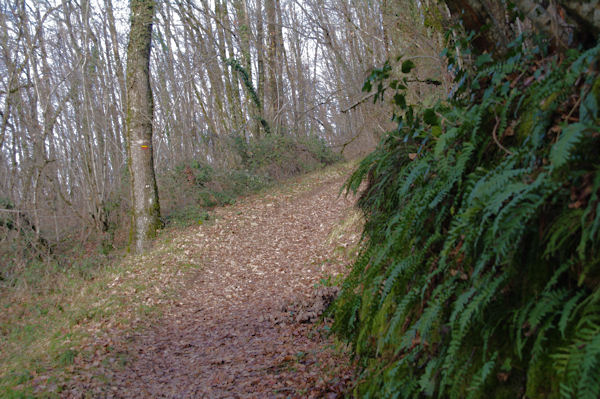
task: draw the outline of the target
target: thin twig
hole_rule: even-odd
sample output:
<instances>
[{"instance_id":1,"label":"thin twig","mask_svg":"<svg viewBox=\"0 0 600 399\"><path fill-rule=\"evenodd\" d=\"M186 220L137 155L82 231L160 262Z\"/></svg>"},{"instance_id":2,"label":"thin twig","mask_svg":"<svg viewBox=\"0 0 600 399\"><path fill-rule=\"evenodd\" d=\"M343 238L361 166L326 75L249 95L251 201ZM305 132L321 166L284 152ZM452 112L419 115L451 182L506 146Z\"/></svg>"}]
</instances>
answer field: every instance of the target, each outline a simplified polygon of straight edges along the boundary
<instances>
[{"instance_id":1,"label":"thin twig","mask_svg":"<svg viewBox=\"0 0 600 399\"><path fill-rule=\"evenodd\" d=\"M355 135L349 140L344 143L339 144L335 145L331 145L332 148L335 148L342 147L341 151L339 152L343 153L346 147L347 146L357 139L362 133L362 131L358 131L360 132Z\"/></svg>"},{"instance_id":2,"label":"thin twig","mask_svg":"<svg viewBox=\"0 0 600 399\"><path fill-rule=\"evenodd\" d=\"M577 100L574 105L570 111L567 115L565 119L566 120L568 121L571 117L572 115L579 106L584 96L587 96L589 90L586 90L584 94L579 96Z\"/></svg>"},{"instance_id":3,"label":"thin twig","mask_svg":"<svg viewBox=\"0 0 600 399\"><path fill-rule=\"evenodd\" d=\"M506 153L509 155L513 155L513 153L504 147L499 141L497 137L497 130L500 124L500 117L499 119L496 115L496 123L492 132L492 135L495 142L498 146L501 149Z\"/></svg>"},{"instance_id":4,"label":"thin twig","mask_svg":"<svg viewBox=\"0 0 600 399\"><path fill-rule=\"evenodd\" d=\"M355 108L359 105L363 103L367 100L374 96L374 95L378 93L378 91L375 91L366 95L356 102L350 106L340 111L342 113L346 113L351 110Z\"/></svg>"}]
</instances>

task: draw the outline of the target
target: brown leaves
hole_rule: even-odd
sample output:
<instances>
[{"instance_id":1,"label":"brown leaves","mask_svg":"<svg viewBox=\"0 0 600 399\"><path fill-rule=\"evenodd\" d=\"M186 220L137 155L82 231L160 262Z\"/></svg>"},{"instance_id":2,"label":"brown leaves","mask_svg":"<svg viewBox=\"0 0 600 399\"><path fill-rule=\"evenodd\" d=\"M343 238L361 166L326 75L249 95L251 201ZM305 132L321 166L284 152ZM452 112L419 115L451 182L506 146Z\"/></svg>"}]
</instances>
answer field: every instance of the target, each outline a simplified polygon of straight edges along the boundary
<instances>
[{"instance_id":1,"label":"brown leaves","mask_svg":"<svg viewBox=\"0 0 600 399\"><path fill-rule=\"evenodd\" d=\"M356 231L339 229L340 221L352 211L353 199L337 197L344 173L328 171L329 175L316 174L274 192L255 196L228 207L215 210L216 222L189 229L176 237L174 243L185 258L202 258L202 266L174 296L173 305L164 309L162 318L137 333L118 330L111 346L119 353L126 352L127 363L120 367L108 362L107 384L97 383L91 391L109 393L117 397L257 397L332 398L343 397L353 376L352 368L344 351L334 349L331 341L322 332L322 326L313 326L337 293L337 288L315 286L323 276L340 274L346 270L344 252L335 250L354 247L359 236ZM74 397L91 386L81 379L68 390ZM86 364L98 364L99 355L93 354Z\"/></svg>"},{"instance_id":2,"label":"brown leaves","mask_svg":"<svg viewBox=\"0 0 600 399\"><path fill-rule=\"evenodd\" d=\"M287 316L289 321L299 323L312 323L317 321L323 314L336 297L339 291L338 286L327 287L329 286L321 286L314 289L309 298L304 300L295 299L283 305L281 311Z\"/></svg>"},{"instance_id":3,"label":"brown leaves","mask_svg":"<svg viewBox=\"0 0 600 399\"><path fill-rule=\"evenodd\" d=\"M588 201L593 191L593 180L594 174L588 173L583 177L583 181L580 187L571 186L571 192L570 197L571 203L567 206L572 209L579 209L583 207L587 206Z\"/></svg>"}]
</instances>

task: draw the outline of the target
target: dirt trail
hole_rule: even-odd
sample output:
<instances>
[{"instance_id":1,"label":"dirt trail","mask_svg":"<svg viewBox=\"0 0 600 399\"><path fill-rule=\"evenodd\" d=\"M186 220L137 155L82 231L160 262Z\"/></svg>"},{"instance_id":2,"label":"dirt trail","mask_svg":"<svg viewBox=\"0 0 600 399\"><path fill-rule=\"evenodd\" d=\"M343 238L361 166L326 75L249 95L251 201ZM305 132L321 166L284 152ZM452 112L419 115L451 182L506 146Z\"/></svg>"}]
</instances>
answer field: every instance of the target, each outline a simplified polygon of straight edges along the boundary
<instances>
[{"instance_id":1,"label":"dirt trail","mask_svg":"<svg viewBox=\"0 0 600 399\"><path fill-rule=\"evenodd\" d=\"M104 395L117 397L222 398L320 397L334 398L341 395L349 378L348 369L343 366L347 361L339 352L324 346L330 343L317 326L296 321L297 314L282 311L286 303L309 300L320 277L341 272L344 266L339 254L340 250L352 246L359 237L355 230L331 234L350 213L353 203L352 198L337 197L346 172L338 169L274 192L243 199L235 205L216 210L216 221L212 224L186 230L184 240L187 255L203 258L203 266L180 294L179 302L167 311L152 327L127 337L127 350L133 359L122 369L115 372ZM73 396L83 391L81 387L70 391Z\"/></svg>"}]
</instances>

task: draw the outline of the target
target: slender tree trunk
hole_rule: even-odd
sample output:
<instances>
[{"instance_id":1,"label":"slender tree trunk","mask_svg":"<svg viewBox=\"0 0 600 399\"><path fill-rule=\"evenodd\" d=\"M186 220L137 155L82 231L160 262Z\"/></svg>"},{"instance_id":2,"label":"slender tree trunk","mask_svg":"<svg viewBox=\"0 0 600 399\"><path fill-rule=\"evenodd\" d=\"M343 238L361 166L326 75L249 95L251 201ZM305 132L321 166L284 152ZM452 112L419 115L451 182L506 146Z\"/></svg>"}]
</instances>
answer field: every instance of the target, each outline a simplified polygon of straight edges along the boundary
<instances>
[{"instance_id":1,"label":"slender tree trunk","mask_svg":"<svg viewBox=\"0 0 600 399\"><path fill-rule=\"evenodd\" d=\"M128 47L127 68L127 131L129 163L129 168L131 177L132 219L130 235L130 245L138 253L144 250L161 226L159 201L153 162L152 137L153 105L149 68L151 43L152 24L155 4L153 0L131 0L131 27Z\"/></svg>"},{"instance_id":2,"label":"slender tree trunk","mask_svg":"<svg viewBox=\"0 0 600 399\"><path fill-rule=\"evenodd\" d=\"M118 83L120 90L119 96L121 100L121 104L125 103L123 102L124 98L126 95L126 88L125 77L123 72L121 58L119 53L118 44L118 38L114 15L113 14L112 0L105 0L105 8L107 16L108 23L111 40L111 44L114 60L115 68L115 72L117 77Z\"/></svg>"},{"instance_id":3,"label":"slender tree trunk","mask_svg":"<svg viewBox=\"0 0 600 399\"><path fill-rule=\"evenodd\" d=\"M277 126L283 127L287 127L291 118L289 111L289 106L287 106L287 101L285 93L285 81L292 85L291 80L292 76L289 74L289 70L283 34L283 21L284 19L280 0L275 1L276 10L277 34L276 33L277 71L276 90L278 102L277 113ZM284 67L287 74L287 78L284 77ZM287 112L283 112L285 108L287 108Z\"/></svg>"},{"instance_id":4,"label":"slender tree trunk","mask_svg":"<svg viewBox=\"0 0 600 399\"><path fill-rule=\"evenodd\" d=\"M236 26L239 39L239 43L242 65L248 74L251 81L252 79L252 65L250 45L250 25L247 10L246 0L234 0L233 4L235 9L236 19ZM245 95L246 101L246 105L250 119L251 130L256 137L260 136L260 131L261 125L259 120L260 116L260 109L251 98L250 94Z\"/></svg>"},{"instance_id":5,"label":"slender tree trunk","mask_svg":"<svg viewBox=\"0 0 600 399\"><path fill-rule=\"evenodd\" d=\"M256 40L257 62L257 92L260 104L259 114L264 116L265 100L264 102L265 96L264 94L265 88L264 54L264 33L262 4L262 0L256 0L256 14L257 18L256 27Z\"/></svg>"},{"instance_id":6,"label":"slender tree trunk","mask_svg":"<svg viewBox=\"0 0 600 399\"><path fill-rule=\"evenodd\" d=\"M236 72L232 70L231 77L231 93L232 111L234 115L236 134L242 134L245 129L246 122L244 118L244 114L242 110L242 102L240 94L240 88L238 76ZM222 1L223 24L225 43L227 47L227 58L231 59L235 57L235 52L233 40L233 30L231 24L227 0Z\"/></svg>"},{"instance_id":7,"label":"slender tree trunk","mask_svg":"<svg viewBox=\"0 0 600 399\"><path fill-rule=\"evenodd\" d=\"M265 12L267 20L267 70L266 91L267 101L265 105L267 118L277 133L279 130L279 124L276 119L279 106L278 89L277 91L279 66L278 53L278 37L276 15L276 7L275 0L265 0Z\"/></svg>"}]
</instances>

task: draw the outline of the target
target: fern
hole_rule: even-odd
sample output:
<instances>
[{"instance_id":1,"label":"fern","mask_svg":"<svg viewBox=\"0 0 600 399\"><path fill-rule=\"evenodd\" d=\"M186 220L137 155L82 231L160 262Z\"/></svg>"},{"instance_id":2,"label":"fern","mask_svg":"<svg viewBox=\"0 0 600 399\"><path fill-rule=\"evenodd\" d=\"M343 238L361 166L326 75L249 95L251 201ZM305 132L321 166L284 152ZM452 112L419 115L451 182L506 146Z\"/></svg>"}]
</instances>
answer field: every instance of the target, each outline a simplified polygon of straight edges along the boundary
<instances>
[{"instance_id":1,"label":"fern","mask_svg":"<svg viewBox=\"0 0 600 399\"><path fill-rule=\"evenodd\" d=\"M368 183L358 202L365 216L363 249L344 284L334 309L334 330L352 344L363 371L354 395L361 397L418 398L425 396L455 398L550 396L599 398L600 389L600 258L598 251L600 224L600 178L599 127L600 77L592 65L600 56L600 46L581 53L571 49L560 59L524 51L520 40L508 58L482 64L479 69L460 75L460 88L452 99L432 107L445 123L431 128L431 112L407 105L396 113L398 128L383 137L376 150L364 159L344 186L348 192L357 192L365 179ZM390 67L369 77L373 88L390 76ZM564 118L565 109L579 121Z\"/></svg>"},{"instance_id":2,"label":"fern","mask_svg":"<svg viewBox=\"0 0 600 399\"><path fill-rule=\"evenodd\" d=\"M581 224L583 228L580 242L577 248L577 251L580 258L586 258L586 250L591 243L592 247L592 252L597 249L598 242L600 242L598 235L600 228L600 174L597 167L595 177L592 188L592 193L589 202L589 204L581 218Z\"/></svg>"},{"instance_id":3,"label":"fern","mask_svg":"<svg viewBox=\"0 0 600 399\"><path fill-rule=\"evenodd\" d=\"M580 142L585 133L589 131L593 128L582 123L574 123L564 128L558 141L552 148L550 155L550 159L555 168L561 167L569 161L571 153L578 142Z\"/></svg>"},{"instance_id":4,"label":"fern","mask_svg":"<svg viewBox=\"0 0 600 399\"><path fill-rule=\"evenodd\" d=\"M485 383L487 379L490 375L494 368L496 364L496 360L498 353L494 353L491 359L483 364L478 371L474 376L472 381L470 385L467 389L469 393L467 399L477 398Z\"/></svg>"}]
</instances>

